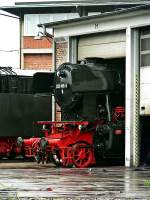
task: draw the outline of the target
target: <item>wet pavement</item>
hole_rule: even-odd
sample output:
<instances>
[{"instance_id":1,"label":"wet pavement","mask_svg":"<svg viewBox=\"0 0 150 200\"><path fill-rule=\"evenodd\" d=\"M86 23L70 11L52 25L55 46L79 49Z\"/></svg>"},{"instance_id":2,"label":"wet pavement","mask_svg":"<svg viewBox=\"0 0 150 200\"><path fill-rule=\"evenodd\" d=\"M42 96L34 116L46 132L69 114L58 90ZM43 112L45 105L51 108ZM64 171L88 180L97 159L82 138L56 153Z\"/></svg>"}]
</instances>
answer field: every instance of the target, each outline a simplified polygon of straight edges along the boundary
<instances>
[{"instance_id":1,"label":"wet pavement","mask_svg":"<svg viewBox=\"0 0 150 200\"><path fill-rule=\"evenodd\" d=\"M47 199L51 200L55 199L66 200L96 200L103 199L101 200L109 199L107 200L118 199L116 200L123 199L139 199L146 200L150 199L150 169L147 168L129 169L122 167L101 167L84 169L70 168L55 168L54 165L39 165L33 162L8 162L0 161L0 200L8 199L13 200L19 199L27 200L25 199L39 200L43 200Z\"/></svg>"}]
</instances>

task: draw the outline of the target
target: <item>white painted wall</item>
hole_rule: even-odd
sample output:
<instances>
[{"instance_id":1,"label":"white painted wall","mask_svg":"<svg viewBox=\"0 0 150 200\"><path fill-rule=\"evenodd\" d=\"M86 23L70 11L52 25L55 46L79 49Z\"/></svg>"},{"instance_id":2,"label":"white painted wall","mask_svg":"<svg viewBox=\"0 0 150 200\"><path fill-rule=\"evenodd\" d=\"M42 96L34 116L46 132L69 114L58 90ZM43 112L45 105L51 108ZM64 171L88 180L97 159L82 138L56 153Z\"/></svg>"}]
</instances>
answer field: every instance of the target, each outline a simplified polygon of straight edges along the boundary
<instances>
[{"instance_id":1,"label":"white painted wall","mask_svg":"<svg viewBox=\"0 0 150 200\"><path fill-rule=\"evenodd\" d=\"M138 11L131 13L126 13L118 15L110 16L98 17L95 19L91 19L84 21L79 21L75 23L65 24L61 24L54 29L54 34L55 38L71 36L75 36L87 34L102 32L112 31L119 30L123 30L127 28L128 27L134 28L139 27L150 25L150 10L140 10L142 11Z\"/></svg>"},{"instance_id":2,"label":"white painted wall","mask_svg":"<svg viewBox=\"0 0 150 200\"><path fill-rule=\"evenodd\" d=\"M4 16L0 15L0 66L11 66L15 68L19 68L19 20ZM14 5L15 0L0 0L0 6L10 6ZM0 13L5 14L10 14L2 11L1 11L0 12Z\"/></svg>"},{"instance_id":3,"label":"white painted wall","mask_svg":"<svg viewBox=\"0 0 150 200\"><path fill-rule=\"evenodd\" d=\"M1 65L6 66L11 66L17 68L19 67L19 20L14 18L12 18L0 15L0 67ZM2 13L4 14L5 12L0 11L0 13Z\"/></svg>"}]
</instances>

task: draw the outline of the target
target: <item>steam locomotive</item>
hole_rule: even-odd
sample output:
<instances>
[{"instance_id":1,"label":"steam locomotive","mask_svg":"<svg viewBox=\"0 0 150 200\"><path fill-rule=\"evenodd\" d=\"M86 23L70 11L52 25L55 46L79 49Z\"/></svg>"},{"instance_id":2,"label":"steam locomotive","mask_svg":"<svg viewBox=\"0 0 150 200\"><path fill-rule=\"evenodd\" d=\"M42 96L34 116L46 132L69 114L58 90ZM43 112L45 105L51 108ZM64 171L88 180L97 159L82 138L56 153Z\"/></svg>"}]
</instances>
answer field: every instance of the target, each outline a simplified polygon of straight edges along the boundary
<instances>
[{"instance_id":1,"label":"steam locomotive","mask_svg":"<svg viewBox=\"0 0 150 200\"><path fill-rule=\"evenodd\" d=\"M41 131L43 134L43 138L35 137L27 139L18 138L18 144L26 156L31 157L35 157L38 163L51 161L57 165L66 167L75 165L77 167L87 167L97 163L99 161L108 158L115 158L115 159L124 157L125 119L124 98L125 94L124 83L124 69L111 63L104 59L90 58L85 60L80 64L63 63L55 72L51 74L51 84L49 87L54 95L56 103L61 107L61 113L62 121L58 122L46 121L38 121L36 126L41 126ZM40 80L40 74L36 77Z\"/></svg>"},{"instance_id":2,"label":"steam locomotive","mask_svg":"<svg viewBox=\"0 0 150 200\"><path fill-rule=\"evenodd\" d=\"M24 75L26 71L19 71L20 75L13 71L11 67L0 67L0 157L5 157L12 158L21 153L20 149L17 146L17 139L20 135L24 138L32 137L33 133L33 121L42 120L51 120L51 96L45 93L41 94L36 92L34 85L33 75ZM37 129L37 134L41 135Z\"/></svg>"}]
</instances>

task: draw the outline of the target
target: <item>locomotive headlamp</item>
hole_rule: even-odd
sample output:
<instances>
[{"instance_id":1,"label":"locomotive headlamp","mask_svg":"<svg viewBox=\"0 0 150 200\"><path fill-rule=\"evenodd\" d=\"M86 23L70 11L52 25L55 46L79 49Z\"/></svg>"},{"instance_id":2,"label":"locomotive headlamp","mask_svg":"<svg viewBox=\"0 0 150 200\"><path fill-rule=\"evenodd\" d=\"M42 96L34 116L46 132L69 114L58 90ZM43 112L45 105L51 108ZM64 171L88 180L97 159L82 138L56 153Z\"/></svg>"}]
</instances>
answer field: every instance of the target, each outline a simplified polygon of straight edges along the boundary
<instances>
[{"instance_id":1,"label":"locomotive headlamp","mask_svg":"<svg viewBox=\"0 0 150 200\"><path fill-rule=\"evenodd\" d=\"M57 74L58 77L62 78L66 78L67 75L65 71L58 71Z\"/></svg>"}]
</instances>

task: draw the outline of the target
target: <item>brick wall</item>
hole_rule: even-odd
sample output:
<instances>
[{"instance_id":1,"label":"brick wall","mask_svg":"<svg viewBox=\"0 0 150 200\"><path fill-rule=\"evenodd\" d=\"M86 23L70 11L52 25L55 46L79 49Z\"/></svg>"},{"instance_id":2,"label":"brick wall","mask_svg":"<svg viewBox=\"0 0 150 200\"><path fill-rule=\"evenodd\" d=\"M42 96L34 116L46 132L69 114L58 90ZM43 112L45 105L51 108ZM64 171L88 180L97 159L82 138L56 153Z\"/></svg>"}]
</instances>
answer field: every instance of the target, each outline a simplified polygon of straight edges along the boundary
<instances>
[{"instance_id":1,"label":"brick wall","mask_svg":"<svg viewBox=\"0 0 150 200\"><path fill-rule=\"evenodd\" d=\"M68 43L66 42L62 43L56 43L56 68L58 68L62 63L67 62L68 62ZM57 104L56 106L56 121L61 121L61 110L59 106Z\"/></svg>"},{"instance_id":2,"label":"brick wall","mask_svg":"<svg viewBox=\"0 0 150 200\"><path fill-rule=\"evenodd\" d=\"M28 69L31 70L29 69L44 70L51 70L52 68L52 54L24 54L24 69Z\"/></svg>"},{"instance_id":3,"label":"brick wall","mask_svg":"<svg viewBox=\"0 0 150 200\"><path fill-rule=\"evenodd\" d=\"M56 43L56 68L60 66L62 63L67 62L68 62L68 42L63 42L65 43Z\"/></svg>"},{"instance_id":4,"label":"brick wall","mask_svg":"<svg viewBox=\"0 0 150 200\"><path fill-rule=\"evenodd\" d=\"M35 49L48 48L52 48L52 42L49 41L45 38L44 37L40 40L35 40L34 37L30 36L24 36L23 44L23 48L28 49L28 48L31 49Z\"/></svg>"}]
</instances>

